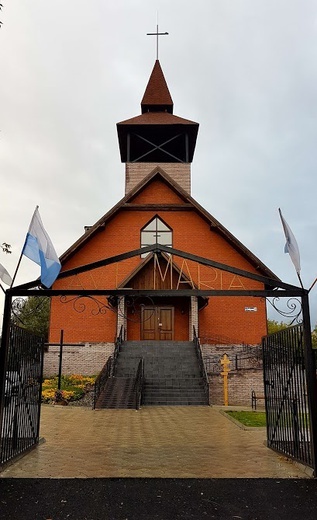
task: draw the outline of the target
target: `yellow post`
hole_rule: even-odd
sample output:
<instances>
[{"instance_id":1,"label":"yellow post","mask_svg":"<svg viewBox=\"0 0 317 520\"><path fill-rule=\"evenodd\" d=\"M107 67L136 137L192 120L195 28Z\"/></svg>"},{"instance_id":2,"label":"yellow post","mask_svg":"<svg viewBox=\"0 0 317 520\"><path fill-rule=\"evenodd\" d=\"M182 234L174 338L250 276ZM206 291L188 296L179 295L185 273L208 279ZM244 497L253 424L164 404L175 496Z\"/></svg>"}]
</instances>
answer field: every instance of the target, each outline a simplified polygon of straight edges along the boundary
<instances>
[{"instance_id":1,"label":"yellow post","mask_svg":"<svg viewBox=\"0 0 317 520\"><path fill-rule=\"evenodd\" d=\"M228 397L228 375L230 371L229 365L231 363L226 353L223 357L221 360L221 365L223 365L223 370L221 373L224 379L223 378L224 388L224 405L228 407L229 402Z\"/></svg>"}]
</instances>

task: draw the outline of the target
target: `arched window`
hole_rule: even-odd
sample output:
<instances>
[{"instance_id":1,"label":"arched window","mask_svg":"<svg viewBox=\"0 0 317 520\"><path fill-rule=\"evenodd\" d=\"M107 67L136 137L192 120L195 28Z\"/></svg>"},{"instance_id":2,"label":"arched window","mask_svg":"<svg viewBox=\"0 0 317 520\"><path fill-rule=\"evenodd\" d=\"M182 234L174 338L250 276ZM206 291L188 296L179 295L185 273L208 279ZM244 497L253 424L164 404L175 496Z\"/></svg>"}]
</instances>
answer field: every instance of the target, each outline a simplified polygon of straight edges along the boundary
<instances>
[{"instance_id":1,"label":"arched window","mask_svg":"<svg viewBox=\"0 0 317 520\"><path fill-rule=\"evenodd\" d=\"M161 244L165 246L172 247L172 230L158 217L154 217L141 231L141 247L145 247L157 243ZM142 257L146 256L145 253Z\"/></svg>"}]
</instances>

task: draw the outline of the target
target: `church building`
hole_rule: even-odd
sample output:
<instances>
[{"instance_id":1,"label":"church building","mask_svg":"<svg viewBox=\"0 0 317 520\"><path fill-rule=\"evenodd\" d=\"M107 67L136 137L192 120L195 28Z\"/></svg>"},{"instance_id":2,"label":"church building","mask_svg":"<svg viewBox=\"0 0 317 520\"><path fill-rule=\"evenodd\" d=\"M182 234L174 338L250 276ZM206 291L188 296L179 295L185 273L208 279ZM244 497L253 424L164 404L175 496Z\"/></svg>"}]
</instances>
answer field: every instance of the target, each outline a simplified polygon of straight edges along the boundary
<instances>
[{"instance_id":1,"label":"church building","mask_svg":"<svg viewBox=\"0 0 317 520\"><path fill-rule=\"evenodd\" d=\"M202 346L210 352L217 343L232 345L258 345L267 331L266 301L250 296L230 297L197 295L197 290L239 290L264 289L264 283L194 261L197 256L265 277L277 277L249 250L191 196L191 171L199 124L174 114L173 102L160 63L156 60L141 102L141 114L116 124L121 160L125 165L125 196L93 225L86 228L84 234L61 256L62 272L81 266L147 247L146 252L124 258L105 266L56 281L52 289L105 289L105 294L92 299L52 298L50 330L50 343L58 343L63 329L65 343L89 345L91 349L98 344L101 355L93 372L99 371L113 348L115 339L120 333L126 342L144 341L167 342L190 342L196 333ZM88 353L79 368L73 360L74 372L91 373ZM120 296L108 296L106 290L121 289ZM168 253L169 248L187 253L187 257ZM136 290L150 290L150 295L135 296ZM155 243L165 247L163 251L149 250ZM186 296L181 293L186 288Z\"/></svg>"}]
</instances>

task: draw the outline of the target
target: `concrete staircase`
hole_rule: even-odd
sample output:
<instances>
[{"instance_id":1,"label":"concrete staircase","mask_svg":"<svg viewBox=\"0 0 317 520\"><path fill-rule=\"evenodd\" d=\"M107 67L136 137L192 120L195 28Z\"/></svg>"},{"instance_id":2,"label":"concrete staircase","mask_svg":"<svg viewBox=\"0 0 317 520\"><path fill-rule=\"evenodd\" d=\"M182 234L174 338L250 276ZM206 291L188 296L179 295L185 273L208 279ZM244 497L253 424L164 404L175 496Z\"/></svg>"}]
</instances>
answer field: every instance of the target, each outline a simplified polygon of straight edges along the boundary
<instances>
[{"instance_id":1,"label":"concrete staircase","mask_svg":"<svg viewBox=\"0 0 317 520\"><path fill-rule=\"evenodd\" d=\"M95 409L136 409L136 395L134 390L135 378L133 377L126 378L122 377L112 377L107 380L105 387L97 400L95 405Z\"/></svg>"},{"instance_id":2,"label":"concrete staircase","mask_svg":"<svg viewBox=\"0 0 317 520\"><path fill-rule=\"evenodd\" d=\"M143 405L208 405L208 399L205 393L203 379L201 375L198 360L193 342L163 341L141 341L133 342L129 341L123 343L120 348L115 374L116 379L135 377L138 364L141 356L144 360L144 370L145 384L143 398Z\"/></svg>"}]
</instances>

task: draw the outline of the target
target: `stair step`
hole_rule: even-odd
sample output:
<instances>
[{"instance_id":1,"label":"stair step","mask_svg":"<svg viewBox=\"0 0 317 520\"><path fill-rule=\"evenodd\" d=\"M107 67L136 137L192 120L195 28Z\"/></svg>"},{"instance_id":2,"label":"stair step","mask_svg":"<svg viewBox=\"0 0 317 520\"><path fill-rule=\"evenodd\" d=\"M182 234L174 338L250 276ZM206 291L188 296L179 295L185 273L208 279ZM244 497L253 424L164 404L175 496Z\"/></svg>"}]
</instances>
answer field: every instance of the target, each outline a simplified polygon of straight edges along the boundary
<instances>
[{"instance_id":1,"label":"stair step","mask_svg":"<svg viewBox=\"0 0 317 520\"><path fill-rule=\"evenodd\" d=\"M144 372L145 382L143 396L143 403L157 405L208 405L208 400L205 395L204 382L201 376L198 360L193 342L165 341L129 341L123 343L120 347L116 365L114 381L107 383L107 387L98 400L98 407L119 408L135 407L134 384L136 373L141 357L144 361Z\"/></svg>"},{"instance_id":2,"label":"stair step","mask_svg":"<svg viewBox=\"0 0 317 520\"><path fill-rule=\"evenodd\" d=\"M167 405L172 406L198 405L208 405L207 401L202 399L190 400L185 398L177 400L172 398L170 399L166 399L162 398L154 399L150 398L144 400L143 405L146 406L150 405L153 406Z\"/></svg>"},{"instance_id":3,"label":"stair step","mask_svg":"<svg viewBox=\"0 0 317 520\"><path fill-rule=\"evenodd\" d=\"M135 381L134 378L117 378L113 377L108 379L106 385L98 399L95 408L135 408L134 385Z\"/></svg>"}]
</instances>

